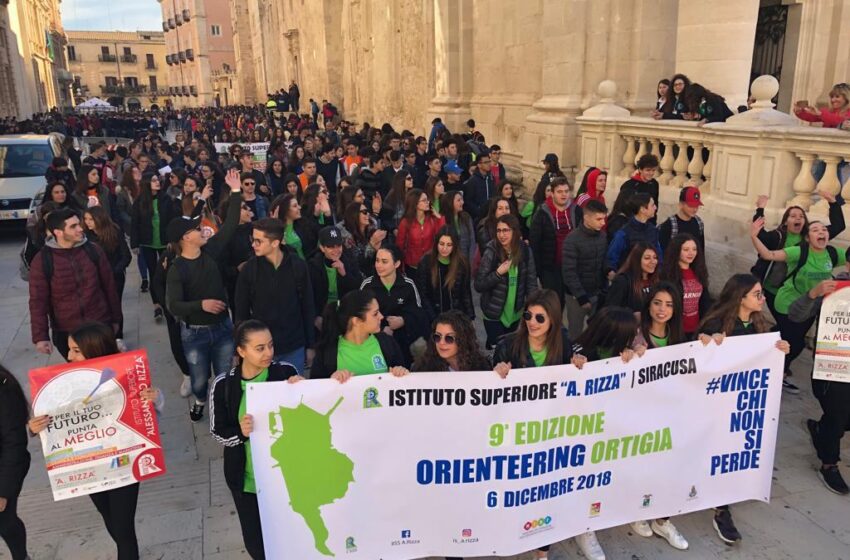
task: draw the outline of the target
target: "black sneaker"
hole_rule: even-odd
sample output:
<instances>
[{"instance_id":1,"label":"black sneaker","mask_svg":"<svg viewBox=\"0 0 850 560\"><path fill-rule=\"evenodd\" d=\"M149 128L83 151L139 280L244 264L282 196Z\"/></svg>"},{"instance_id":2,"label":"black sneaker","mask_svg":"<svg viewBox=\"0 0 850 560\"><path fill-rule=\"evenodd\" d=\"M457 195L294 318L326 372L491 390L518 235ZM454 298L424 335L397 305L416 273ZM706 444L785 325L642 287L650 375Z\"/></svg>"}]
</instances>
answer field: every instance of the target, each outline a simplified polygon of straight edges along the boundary
<instances>
[{"instance_id":1,"label":"black sneaker","mask_svg":"<svg viewBox=\"0 0 850 560\"><path fill-rule=\"evenodd\" d=\"M203 417L204 409L205 405L196 402L192 407L190 411L190 418L193 423L199 422Z\"/></svg>"},{"instance_id":2,"label":"black sneaker","mask_svg":"<svg viewBox=\"0 0 850 560\"><path fill-rule=\"evenodd\" d=\"M818 431L818 422L813 419L806 419L805 425L810 435L811 440L812 444L817 452L817 448L816 439Z\"/></svg>"},{"instance_id":3,"label":"black sneaker","mask_svg":"<svg viewBox=\"0 0 850 560\"><path fill-rule=\"evenodd\" d=\"M788 378L784 378L782 386L784 391L792 395L796 395L800 393L800 389L793 383L788 380Z\"/></svg>"},{"instance_id":4,"label":"black sneaker","mask_svg":"<svg viewBox=\"0 0 850 560\"><path fill-rule=\"evenodd\" d=\"M728 509L721 509L716 511L713 520L713 525L719 537L727 544L731 545L735 544L741 540L741 536L735 525L730 512Z\"/></svg>"},{"instance_id":5,"label":"black sneaker","mask_svg":"<svg viewBox=\"0 0 850 560\"><path fill-rule=\"evenodd\" d=\"M162 308L158 307L156 307L154 313L154 318L156 322L160 322L162 321L164 316Z\"/></svg>"},{"instance_id":6,"label":"black sneaker","mask_svg":"<svg viewBox=\"0 0 850 560\"><path fill-rule=\"evenodd\" d=\"M822 466L818 471L818 476L827 488L827 489L836 494L843 495L850 493L850 490L841 475L837 466L833 465L834 466L826 467Z\"/></svg>"},{"instance_id":7,"label":"black sneaker","mask_svg":"<svg viewBox=\"0 0 850 560\"><path fill-rule=\"evenodd\" d=\"M148 279L143 279L141 283L140 291L143 293L147 293L149 288L149 286Z\"/></svg>"}]
</instances>

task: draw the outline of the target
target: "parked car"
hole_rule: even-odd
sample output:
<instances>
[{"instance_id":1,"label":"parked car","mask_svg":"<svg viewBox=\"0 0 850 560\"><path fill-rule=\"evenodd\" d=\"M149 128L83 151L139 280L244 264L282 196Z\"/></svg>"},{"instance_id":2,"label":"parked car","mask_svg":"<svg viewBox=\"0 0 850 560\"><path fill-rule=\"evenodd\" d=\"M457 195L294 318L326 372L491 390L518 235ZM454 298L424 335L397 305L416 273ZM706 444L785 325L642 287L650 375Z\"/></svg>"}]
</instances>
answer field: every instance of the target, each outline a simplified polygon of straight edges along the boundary
<instances>
[{"instance_id":1,"label":"parked car","mask_svg":"<svg viewBox=\"0 0 850 560\"><path fill-rule=\"evenodd\" d=\"M42 200L46 183L44 174L54 158L63 154L62 143L64 136L58 133L53 133L46 135L0 135L0 222L18 221L22 224Z\"/></svg>"}]
</instances>

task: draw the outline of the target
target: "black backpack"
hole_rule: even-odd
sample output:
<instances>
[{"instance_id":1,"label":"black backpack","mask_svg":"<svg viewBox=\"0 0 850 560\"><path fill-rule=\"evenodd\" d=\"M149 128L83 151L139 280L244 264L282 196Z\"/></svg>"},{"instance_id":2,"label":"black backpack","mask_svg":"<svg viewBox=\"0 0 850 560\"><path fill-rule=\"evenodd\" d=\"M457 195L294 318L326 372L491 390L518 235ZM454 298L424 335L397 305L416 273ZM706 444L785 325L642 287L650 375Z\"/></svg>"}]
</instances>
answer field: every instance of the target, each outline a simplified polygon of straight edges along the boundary
<instances>
[{"instance_id":1,"label":"black backpack","mask_svg":"<svg viewBox=\"0 0 850 560\"><path fill-rule=\"evenodd\" d=\"M809 244L805 242L800 244L800 256L797 264L793 271L786 277L784 283L791 279L791 284L796 288L795 281L796 283L796 277L798 273L805 264L809 254ZM837 266L839 258L837 250L834 246L827 245L826 249L831 261L832 267Z\"/></svg>"},{"instance_id":2,"label":"black backpack","mask_svg":"<svg viewBox=\"0 0 850 560\"><path fill-rule=\"evenodd\" d=\"M45 277L49 286L53 274L54 268L53 264L52 251L46 248L41 251L42 264ZM100 254L91 242L86 242L82 246L86 254L95 266L97 269L99 266Z\"/></svg>"}]
</instances>

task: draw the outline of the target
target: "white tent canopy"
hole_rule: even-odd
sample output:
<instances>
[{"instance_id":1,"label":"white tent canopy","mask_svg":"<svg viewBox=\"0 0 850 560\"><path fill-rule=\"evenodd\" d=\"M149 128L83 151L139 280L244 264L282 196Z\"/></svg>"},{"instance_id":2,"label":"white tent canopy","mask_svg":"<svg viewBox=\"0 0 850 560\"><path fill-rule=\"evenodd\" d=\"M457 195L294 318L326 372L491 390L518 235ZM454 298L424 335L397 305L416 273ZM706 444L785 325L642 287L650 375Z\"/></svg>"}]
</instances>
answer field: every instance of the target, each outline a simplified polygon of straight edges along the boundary
<instances>
[{"instance_id":1,"label":"white tent canopy","mask_svg":"<svg viewBox=\"0 0 850 560\"><path fill-rule=\"evenodd\" d=\"M96 97L94 97L76 106L75 109L82 112L109 112L116 111L116 108L107 102Z\"/></svg>"}]
</instances>

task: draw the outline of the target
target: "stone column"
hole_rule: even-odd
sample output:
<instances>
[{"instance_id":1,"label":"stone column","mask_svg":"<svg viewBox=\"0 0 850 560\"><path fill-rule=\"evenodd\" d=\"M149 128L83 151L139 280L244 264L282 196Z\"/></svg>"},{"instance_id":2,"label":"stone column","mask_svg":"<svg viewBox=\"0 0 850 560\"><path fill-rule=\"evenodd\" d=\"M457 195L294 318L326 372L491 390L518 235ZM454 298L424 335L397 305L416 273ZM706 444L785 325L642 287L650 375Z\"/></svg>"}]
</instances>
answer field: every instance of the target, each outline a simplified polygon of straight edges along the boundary
<instances>
[{"instance_id":1,"label":"stone column","mask_svg":"<svg viewBox=\"0 0 850 560\"><path fill-rule=\"evenodd\" d=\"M746 103L754 47L755 33L760 0L715 0L709 3L702 0L681 0L679 4L676 49L676 71L688 75L692 80L700 83L712 91L725 97L728 107L733 108Z\"/></svg>"},{"instance_id":2,"label":"stone column","mask_svg":"<svg viewBox=\"0 0 850 560\"><path fill-rule=\"evenodd\" d=\"M461 131L466 129L465 123L471 116L469 97L472 92L473 48L473 11L472 0L434 0L434 41L435 95L426 113L425 131L430 131L431 122L434 117L440 117L451 131Z\"/></svg>"}]
</instances>

